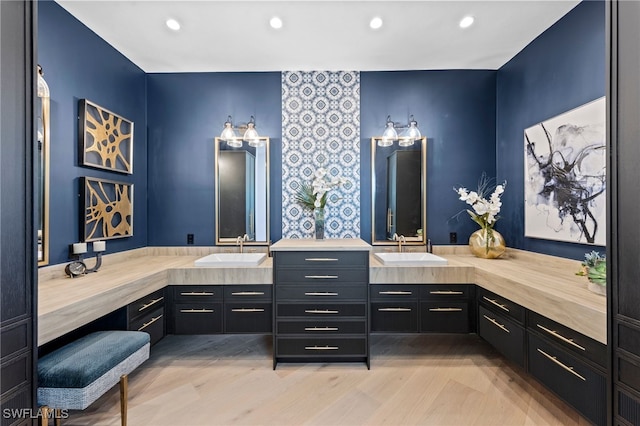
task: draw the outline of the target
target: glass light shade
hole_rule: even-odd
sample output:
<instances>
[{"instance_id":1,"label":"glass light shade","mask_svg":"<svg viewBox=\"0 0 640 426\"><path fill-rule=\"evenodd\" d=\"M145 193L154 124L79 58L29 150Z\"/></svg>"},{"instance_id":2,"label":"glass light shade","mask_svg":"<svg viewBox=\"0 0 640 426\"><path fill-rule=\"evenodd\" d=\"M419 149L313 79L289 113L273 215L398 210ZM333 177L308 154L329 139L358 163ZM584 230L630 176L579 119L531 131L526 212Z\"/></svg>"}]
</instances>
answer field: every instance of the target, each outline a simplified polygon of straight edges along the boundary
<instances>
[{"instance_id":1,"label":"glass light shade","mask_svg":"<svg viewBox=\"0 0 640 426\"><path fill-rule=\"evenodd\" d=\"M417 126L417 122L415 121L411 121L410 124L409 128L408 128L405 136L408 137L413 138L413 140L417 140L417 139L421 138L421 133Z\"/></svg>"},{"instance_id":2,"label":"glass light shade","mask_svg":"<svg viewBox=\"0 0 640 426\"><path fill-rule=\"evenodd\" d=\"M390 121L388 121L386 125L386 129L384 131L382 136L382 140L389 140L392 142L398 139L398 135L396 130L394 127L394 123Z\"/></svg>"},{"instance_id":3,"label":"glass light shade","mask_svg":"<svg viewBox=\"0 0 640 426\"><path fill-rule=\"evenodd\" d=\"M398 145L401 147L405 147L412 146L414 143L415 139L411 137L405 136L401 137L399 139Z\"/></svg>"},{"instance_id":4,"label":"glass light shade","mask_svg":"<svg viewBox=\"0 0 640 426\"><path fill-rule=\"evenodd\" d=\"M254 123L250 122L247 125L247 129L244 134L243 139L244 140L250 143L250 145L254 146L256 146L251 144L256 143L259 137L258 133L255 127Z\"/></svg>"},{"instance_id":5,"label":"glass light shade","mask_svg":"<svg viewBox=\"0 0 640 426\"><path fill-rule=\"evenodd\" d=\"M233 139L227 139L227 145L234 148L241 148L243 143L241 138L235 138Z\"/></svg>"},{"instance_id":6,"label":"glass light shade","mask_svg":"<svg viewBox=\"0 0 640 426\"><path fill-rule=\"evenodd\" d=\"M377 143L378 146L383 147L388 147L393 145L393 139L384 138L384 137L380 139L379 139Z\"/></svg>"},{"instance_id":7,"label":"glass light shade","mask_svg":"<svg viewBox=\"0 0 640 426\"><path fill-rule=\"evenodd\" d=\"M237 136L231 122L230 121L226 121L224 125L225 126L221 134L221 139L227 141L235 139L237 139Z\"/></svg>"},{"instance_id":8,"label":"glass light shade","mask_svg":"<svg viewBox=\"0 0 640 426\"><path fill-rule=\"evenodd\" d=\"M248 141L248 144L253 147L263 147L265 144L264 140L263 140L259 138L253 138Z\"/></svg>"}]
</instances>

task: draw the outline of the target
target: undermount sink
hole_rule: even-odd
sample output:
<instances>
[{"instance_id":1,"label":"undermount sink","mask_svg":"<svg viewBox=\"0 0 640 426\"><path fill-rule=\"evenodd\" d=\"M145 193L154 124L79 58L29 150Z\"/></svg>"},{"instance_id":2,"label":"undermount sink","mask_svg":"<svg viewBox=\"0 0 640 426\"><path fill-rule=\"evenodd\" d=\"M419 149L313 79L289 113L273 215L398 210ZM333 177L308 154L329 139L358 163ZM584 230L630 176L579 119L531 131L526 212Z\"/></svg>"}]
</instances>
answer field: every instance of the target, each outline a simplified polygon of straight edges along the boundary
<instances>
[{"instance_id":1,"label":"undermount sink","mask_svg":"<svg viewBox=\"0 0 640 426\"><path fill-rule=\"evenodd\" d=\"M263 262L266 258L266 253L215 253L199 259L194 262L195 266L251 266L256 266Z\"/></svg>"},{"instance_id":2,"label":"undermount sink","mask_svg":"<svg viewBox=\"0 0 640 426\"><path fill-rule=\"evenodd\" d=\"M395 265L418 266L437 266L448 265L448 260L431 253L399 253L395 252L393 253L374 253L374 256L385 265Z\"/></svg>"}]
</instances>

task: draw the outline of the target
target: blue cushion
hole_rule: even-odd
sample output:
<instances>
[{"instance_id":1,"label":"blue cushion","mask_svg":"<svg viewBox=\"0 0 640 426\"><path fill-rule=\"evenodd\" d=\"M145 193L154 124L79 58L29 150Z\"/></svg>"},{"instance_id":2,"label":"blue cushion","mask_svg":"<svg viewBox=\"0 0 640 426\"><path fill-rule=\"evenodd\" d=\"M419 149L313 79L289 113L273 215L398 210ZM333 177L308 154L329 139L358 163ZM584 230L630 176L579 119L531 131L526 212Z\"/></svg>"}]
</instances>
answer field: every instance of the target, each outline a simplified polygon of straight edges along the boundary
<instances>
[{"instance_id":1,"label":"blue cushion","mask_svg":"<svg viewBox=\"0 0 640 426\"><path fill-rule=\"evenodd\" d=\"M134 331L106 331L102 332L96 332L83 337L45 356L38 360L38 386L56 388L84 388L148 343L150 339L149 333Z\"/></svg>"}]
</instances>

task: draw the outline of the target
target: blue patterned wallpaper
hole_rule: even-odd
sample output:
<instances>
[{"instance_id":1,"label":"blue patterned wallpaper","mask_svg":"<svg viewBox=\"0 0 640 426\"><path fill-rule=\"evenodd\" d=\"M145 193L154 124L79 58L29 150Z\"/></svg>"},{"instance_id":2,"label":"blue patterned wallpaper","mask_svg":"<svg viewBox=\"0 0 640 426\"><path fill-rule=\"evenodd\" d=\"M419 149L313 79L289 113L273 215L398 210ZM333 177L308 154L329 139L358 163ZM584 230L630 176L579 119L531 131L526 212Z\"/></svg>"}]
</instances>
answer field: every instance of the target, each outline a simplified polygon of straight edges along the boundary
<instances>
[{"instance_id":1,"label":"blue patterned wallpaper","mask_svg":"<svg viewBox=\"0 0 640 426\"><path fill-rule=\"evenodd\" d=\"M341 176L349 180L347 184L331 190L325 213L325 238L360 238L360 72L339 71L335 72L321 71L308 72L288 71L282 73L282 180L283 184L282 199L282 238L311 238L314 230L313 213L295 202L293 197L302 182L311 183L315 171L320 167L326 168L331 176Z\"/></svg>"}]
</instances>

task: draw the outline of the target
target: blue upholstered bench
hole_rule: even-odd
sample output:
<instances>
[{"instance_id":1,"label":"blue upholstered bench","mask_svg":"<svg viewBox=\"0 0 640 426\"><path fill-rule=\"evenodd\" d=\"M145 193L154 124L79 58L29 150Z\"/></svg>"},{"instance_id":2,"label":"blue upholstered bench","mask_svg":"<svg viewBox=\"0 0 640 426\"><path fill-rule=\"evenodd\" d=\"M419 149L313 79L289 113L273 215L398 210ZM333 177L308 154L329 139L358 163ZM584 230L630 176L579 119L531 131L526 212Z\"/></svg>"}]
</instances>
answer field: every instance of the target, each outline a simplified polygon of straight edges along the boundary
<instances>
[{"instance_id":1,"label":"blue upholstered bench","mask_svg":"<svg viewBox=\"0 0 640 426\"><path fill-rule=\"evenodd\" d=\"M126 426L127 404L127 375L149 358L150 338L149 333L134 331L104 331L90 334L64 346L38 360L38 382L37 397L39 406L43 407L43 424L48 424L49 409L59 410L66 409L83 410L119 382L121 399L121 424ZM60 415L56 414L56 424L59 424Z\"/></svg>"}]
</instances>

